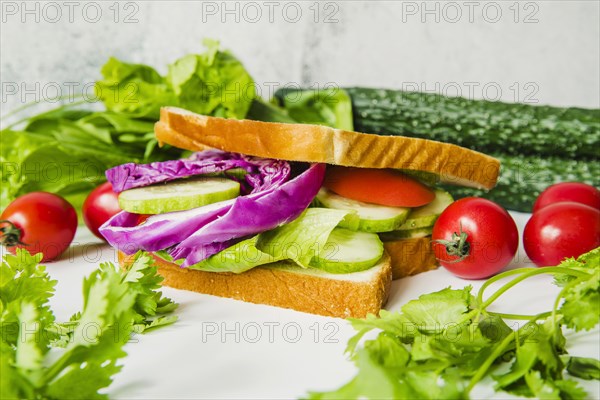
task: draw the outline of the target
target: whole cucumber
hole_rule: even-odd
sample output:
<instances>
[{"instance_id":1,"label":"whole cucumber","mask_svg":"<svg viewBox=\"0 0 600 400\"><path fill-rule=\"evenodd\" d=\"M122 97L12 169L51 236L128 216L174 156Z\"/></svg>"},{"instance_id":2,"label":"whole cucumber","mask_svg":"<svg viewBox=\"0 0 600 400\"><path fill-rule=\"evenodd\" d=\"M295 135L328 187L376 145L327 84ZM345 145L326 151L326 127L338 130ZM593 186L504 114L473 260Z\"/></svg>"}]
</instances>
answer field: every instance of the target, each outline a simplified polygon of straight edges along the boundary
<instances>
[{"instance_id":1,"label":"whole cucumber","mask_svg":"<svg viewBox=\"0 0 600 400\"><path fill-rule=\"evenodd\" d=\"M352 102L355 129L359 132L417 137L452 143L487 153L502 152L509 154L519 154L597 160L600 149L600 109L565 108L515 103L508 103L466 99L461 97L449 97L437 94L366 88L346 88Z\"/></svg>"},{"instance_id":2,"label":"whole cucumber","mask_svg":"<svg viewBox=\"0 0 600 400\"><path fill-rule=\"evenodd\" d=\"M545 188L555 183L573 181L581 182L600 187L600 161L586 161L570 160L551 157L543 158L532 156L511 156L497 153L491 155L501 160L501 172L496 187L488 192L480 190L462 187L446 185L445 189L452 194L455 199L471 196L475 196L487 198L496 202L508 209L524 212L530 212L537 197Z\"/></svg>"}]
</instances>

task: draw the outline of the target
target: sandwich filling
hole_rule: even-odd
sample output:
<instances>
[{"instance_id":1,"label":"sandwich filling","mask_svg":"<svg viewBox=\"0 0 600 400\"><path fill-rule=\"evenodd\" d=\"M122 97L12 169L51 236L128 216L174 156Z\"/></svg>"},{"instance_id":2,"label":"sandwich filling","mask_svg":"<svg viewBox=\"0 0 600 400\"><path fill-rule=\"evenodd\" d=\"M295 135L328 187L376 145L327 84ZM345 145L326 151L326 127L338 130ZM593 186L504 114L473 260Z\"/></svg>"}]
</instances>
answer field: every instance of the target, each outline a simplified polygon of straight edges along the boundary
<instances>
[{"instance_id":1,"label":"sandwich filling","mask_svg":"<svg viewBox=\"0 0 600 400\"><path fill-rule=\"evenodd\" d=\"M260 158L215 150L194 153L186 159L142 164L129 163L109 169L105 174L118 194L122 211L104 224L100 231L110 244L126 254L132 254L141 250L150 251L181 266L205 271L241 273L255 267L283 260L292 260L301 268L315 268L332 273L350 273L368 269L377 264L383 254L383 241L428 236L436 218L453 199L445 192L434 189L417 179L393 170L376 170L336 167Z\"/></svg>"}]
</instances>

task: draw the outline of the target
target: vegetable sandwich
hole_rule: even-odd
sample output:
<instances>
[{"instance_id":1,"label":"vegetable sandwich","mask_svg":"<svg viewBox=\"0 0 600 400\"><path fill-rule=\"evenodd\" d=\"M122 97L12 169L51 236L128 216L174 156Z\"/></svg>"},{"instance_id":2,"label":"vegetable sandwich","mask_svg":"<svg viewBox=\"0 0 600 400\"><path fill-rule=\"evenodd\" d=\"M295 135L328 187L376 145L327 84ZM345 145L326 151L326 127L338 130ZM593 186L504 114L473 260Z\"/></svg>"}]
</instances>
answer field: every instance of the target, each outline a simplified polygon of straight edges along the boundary
<instances>
[{"instance_id":1,"label":"vegetable sandwich","mask_svg":"<svg viewBox=\"0 0 600 400\"><path fill-rule=\"evenodd\" d=\"M431 231L436 218L453 200L449 194L434 185L439 182L490 190L498 178L499 162L492 157L454 145L417 138L382 136L340 130L318 125L273 123L203 116L181 109L169 107L161 109L160 121L154 126L158 142L193 152L185 159L139 164L128 163L108 170L106 176L119 196L122 212L110 219L99 231L118 250L121 264L129 264L138 250L152 252L167 286L333 317L362 317L379 311L386 301L392 280L436 268L437 263L430 246Z\"/></svg>"}]
</instances>

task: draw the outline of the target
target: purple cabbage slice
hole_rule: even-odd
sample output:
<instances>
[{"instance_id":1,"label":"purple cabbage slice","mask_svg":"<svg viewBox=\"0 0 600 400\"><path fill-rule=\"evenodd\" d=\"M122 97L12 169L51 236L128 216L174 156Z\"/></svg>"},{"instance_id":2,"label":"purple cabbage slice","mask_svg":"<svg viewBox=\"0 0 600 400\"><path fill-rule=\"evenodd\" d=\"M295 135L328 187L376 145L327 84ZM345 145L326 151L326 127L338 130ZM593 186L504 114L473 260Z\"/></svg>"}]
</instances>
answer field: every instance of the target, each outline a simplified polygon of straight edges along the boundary
<instances>
[{"instance_id":1,"label":"purple cabbage slice","mask_svg":"<svg viewBox=\"0 0 600 400\"><path fill-rule=\"evenodd\" d=\"M211 251L210 244L227 242L232 245L244 239L293 221L305 210L315 197L321 186L324 178L325 164L314 164L297 177L285 183L279 187L237 198L226 214L201 228L173 248L168 250L170 255L175 259L185 258L184 266L193 265L214 254L219 251Z\"/></svg>"},{"instance_id":2,"label":"purple cabbage slice","mask_svg":"<svg viewBox=\"0 0 600 400\"><path fill-rule=\"evenodd\" d=\"M294 178L286 182L290 173L290 165L284 161L272 160L212 150L207 152L196 153L186 160L160 162L144 165L126 164L107 171L107 176L117 191L167 181L193 175L225 171L234 168L242 168L247 171L246 181L251 188L250 194L233 199L189 210L150 216L143 224L138 225L138 216L124 211L114 216L101 227L100 231L110 244L127 254L132 254L139 250L153 251L166 250L175 260L184 259L182 266L193 265L247 238L294 220L305 210L316 195L324 178L325 164L314 164Z\"/></svg>"},{"instance_id":3,"label":"purple cabbage slice","mask_svg":"<svg viewBox=\"0 0 600 400\"><path fill-rule=\"evenodd\" d=\"M187 159L174 160L144 164L128 163L114 167L106 171L107 180L112 184L113 191L118 193L129 189L147 186L157 183L170 181L191 176L224 172L232 169L239 168L243 169L248 173L245 178L250 188L242 186L242 193L244 194L267 189L284 181L289 177L290 169L289 165L286 161L282 161L249 156L217 150L206 150L206 151L194 153Z\"/></svg>"}]
</instances>

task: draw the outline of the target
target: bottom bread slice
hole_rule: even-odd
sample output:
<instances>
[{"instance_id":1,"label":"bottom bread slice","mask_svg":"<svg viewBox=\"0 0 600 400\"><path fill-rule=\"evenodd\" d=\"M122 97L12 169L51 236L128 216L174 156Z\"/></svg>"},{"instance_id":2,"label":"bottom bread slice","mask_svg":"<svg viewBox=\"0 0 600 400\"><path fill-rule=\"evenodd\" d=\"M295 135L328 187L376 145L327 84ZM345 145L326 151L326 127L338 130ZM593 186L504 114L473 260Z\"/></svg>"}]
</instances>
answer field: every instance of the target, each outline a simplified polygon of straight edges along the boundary
<instances>
[{"instance_id":1,"label":"bottom bread slice","mask_svg":"<svg viewBox=\"0 0 600 400\"><path fill-rule=\"evenodd\" d=\"M153 256L158 266L159 274L164 277L163 285L223 297L231 298L253 303L271 305L319 315L344 318L350 317L363 318L369 313L377 314L387 301L392 279L391 261L389 255L385 254L377 265L365 271L347 274L333 274L315 269L304 269L291 262L278 262L255 268L240 274L207 272L182 268L157 256ZM127 256L119 251L119 261L122 266L126 266L133 260L133 256Z\"/></svg>"},{"instance_id":2,"label":"bottom bread slice","mask_svg":"<svg viewBox=\"0 0 600 400\"><path fill-rule=\"evenodd\" d=\"M394 280L424 272L438 268L439 264L431 247L431 236L421 238L405 239L384 242L384 248L391 258L392 271Z\"/></svg>"}]
</instances>

